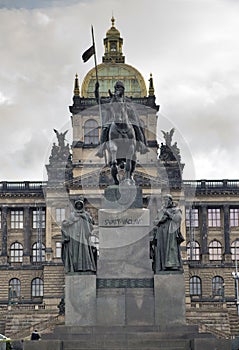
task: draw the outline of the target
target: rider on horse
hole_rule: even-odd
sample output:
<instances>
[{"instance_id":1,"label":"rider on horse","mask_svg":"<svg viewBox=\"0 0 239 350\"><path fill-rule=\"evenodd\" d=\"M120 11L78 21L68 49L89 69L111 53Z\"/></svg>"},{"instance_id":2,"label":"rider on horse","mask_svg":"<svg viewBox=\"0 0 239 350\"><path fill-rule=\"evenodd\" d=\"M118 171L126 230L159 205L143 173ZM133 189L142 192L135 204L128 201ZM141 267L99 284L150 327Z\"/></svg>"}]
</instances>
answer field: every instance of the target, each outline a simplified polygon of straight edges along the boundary
<instances>
[{"instance_id":1,"label":"rider on horse","mask_svg":"<svg viewBox=\"0 0 239 350\"><path fill-rule=\"evenodd\" d=\"M115 91L113 95L109 90L110 96L111 97L107 98L101 99L100 103L109 103L108 108L102 111L102 131L100 141L100 147L96 155L101 158L103 157L106 143L109 141L109 130L111 125L114 120L115 114L122 108L121 103L123 103L126 107L126 111L128 115L129 121L132 126L134 130L135 136L137 143L137 150L142 154L149 152L149 151L146 145L146 138L137 113L133 107L132 102L130 99L124 96L124 90L125 90L123 82L117 81L114 87ZM98 102L99 102L99 84L97 81L95 88L95 95Z\"/></svg>"}]
</instances>

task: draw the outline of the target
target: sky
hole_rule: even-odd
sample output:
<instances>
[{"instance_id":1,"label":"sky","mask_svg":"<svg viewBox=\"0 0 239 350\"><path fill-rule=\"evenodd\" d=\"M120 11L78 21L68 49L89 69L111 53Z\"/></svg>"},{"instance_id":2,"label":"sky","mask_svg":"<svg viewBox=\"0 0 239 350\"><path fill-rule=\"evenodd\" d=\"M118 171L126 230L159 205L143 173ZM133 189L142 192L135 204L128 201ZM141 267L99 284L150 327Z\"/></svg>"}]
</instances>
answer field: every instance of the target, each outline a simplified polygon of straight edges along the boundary
<instances>
[{"instance_id":1,"label":"sky","mask_svg":"<svg viewBox=\"0 0 239 350\"><path fill-rule=\"evenodd\" d=\"M0 181L42 180L52 144L56 139L53 129L62 130L71 129L69 107L72 103L74 77L77 72L81 83L94 63L92 58L86 63L82 62L81 55L91 44L91 24L94 28L98 64L103 54L103 39L111 25L112 12L116 20L115 24L124 40L123 51L127 63L139 70L145 79L147 87L150 74L153 73L156 101L160 106L158 126L158 138L161 143L163 139L161 131L175 127L174 139L181 150L182 160L185 164L184 179L239 179L239 39L239 2L234 0L86 0L0 0Z\"/></svg>"}]
</instances>

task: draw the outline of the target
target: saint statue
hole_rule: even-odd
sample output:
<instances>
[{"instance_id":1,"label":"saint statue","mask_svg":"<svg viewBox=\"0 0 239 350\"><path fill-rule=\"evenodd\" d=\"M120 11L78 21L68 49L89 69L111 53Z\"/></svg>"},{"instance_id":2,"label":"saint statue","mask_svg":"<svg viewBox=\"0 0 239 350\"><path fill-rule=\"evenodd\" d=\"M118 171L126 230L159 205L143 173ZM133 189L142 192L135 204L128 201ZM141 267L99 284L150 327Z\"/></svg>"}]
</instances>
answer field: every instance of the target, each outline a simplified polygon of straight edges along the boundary
<instances>
[{"instance_id":1,"label":"saint statue","mask_svg":"<svg viewBox=\"0 0 239 350\"><path fill-rule=\"evenodd\" d=\"M93 220L88 212L84 208L84 200L77 200L75 203L75 207L74 211L70 214L69 219L62 221L62 237L63 241L62 246L62 258L65 268L66 273L71 272L75 272L96 273L96 262L94 256L94 248L91 246L90 241L91 233L93 229Z\"/></svg>"},{"instance_id":2,"label":"saint statue","mask_svg":"<svg viewBox=\"0 0 239 350\"><path fill-rule=\"evenodd\" d=\"M154 229L154 235L153 240L149 243L151 243L150 255L153 260L153 269L156 275L162 271L182 270L182 263L180 251L180 245L184 240L184 239L181 233L180 228L182 217L182 212L176 205L173 201L172 196L168 194L164 196L164 206L159 212L157 217L154 221L155 228Z\"/></svg>"}]
</instances>

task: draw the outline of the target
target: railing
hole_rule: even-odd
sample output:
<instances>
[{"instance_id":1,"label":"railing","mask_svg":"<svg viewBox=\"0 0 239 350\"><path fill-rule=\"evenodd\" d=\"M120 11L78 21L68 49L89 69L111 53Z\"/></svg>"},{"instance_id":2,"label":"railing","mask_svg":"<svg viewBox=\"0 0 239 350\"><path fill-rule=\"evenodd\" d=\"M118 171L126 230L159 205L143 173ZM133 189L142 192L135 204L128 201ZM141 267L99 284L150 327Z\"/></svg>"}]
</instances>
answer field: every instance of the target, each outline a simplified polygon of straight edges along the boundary
<instances>
[{"instance_id":1,"label":"railing","mask_svg":"<svg viewBox=\"0 0 239 350\"><path fill-rule=\"evenodd\" d=\"M214 190L223 190L227 191L228 190L232 190L239 191L239 180L231 180L224 179L220 180L183 180L183 184L186 191L191 189L201 192L209 190L209 191Z\"/></svg>"},{"instance_id":2,"label":"railing","mask_svg":"<svg viewBox=\"0 0 239 350\"><path fill-rule=\"evenodd\" d=\"M60 315L50 317L48 320L44 320L34 324L28 327L22 329L14 335L15 339L22 339L30 336L30 335L34 329L36 329L40 332L43 332L44 330L53 328L58 322L62 323L64 319L64 316Z\"/></svg>"},{"instance_id":3,"label":"railing","mask_svg":"<svg viewBox=\"0 0 239 350\"><path fill-rule=\"evenodd\" d=\"M12 182L2 181L4 182L0 182L0 192L22 192L26 191L31 192L41 192L43 191L43 187L48 183L40 181L34 182L27 181L19 182Z\"/></svg>"},{"instance_id":4,"label":"railing","mask_svg":"<svg viewBox=\"0 0 239 350\"><path fill-rule=\"evenodd\" d=\"M186 323L192 325L198 325L199 331L199 333L210 333L214 335L218 338L229 339L231 334L221 329L219 329L212 325L210 326L201 321L190 319L187 318Z\"/></svg>"}]
</instances>

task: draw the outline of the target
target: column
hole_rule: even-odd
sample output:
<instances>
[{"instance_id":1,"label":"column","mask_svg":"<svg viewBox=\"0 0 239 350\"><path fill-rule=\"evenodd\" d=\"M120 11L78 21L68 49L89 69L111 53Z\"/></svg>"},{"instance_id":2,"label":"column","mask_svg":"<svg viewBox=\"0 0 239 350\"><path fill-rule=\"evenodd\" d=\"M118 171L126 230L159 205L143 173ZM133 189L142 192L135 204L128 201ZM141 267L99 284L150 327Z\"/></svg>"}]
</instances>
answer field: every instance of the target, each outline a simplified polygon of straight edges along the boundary
<instances>
[{"instance_id":1,"label":"column","mask_svg":"<svg viewBox=\"0 0 239 350\"><path fill-rule=\"evenodd\" d=\"M3 206L5 207L2 207L2 248L1 257L0 261L2 265L6 265L7 263L7 254L8 256L7 247L7 237L8 229L7 225L8 207Z\"/></svg>"},{"instance_id":2,"label":"column","mask_svg":"<svg viewBox=\"0 0 239 350\"><path fill-rule=\"evenodd\" d=\"M225 244L224 259L227 262L231 262L231 255L230 238L230 224L229 209L229 205L225 205L223 206L224 216L224 240Z\"/></svg>"},{"instance_id":3,"label":"column","mask_svg":"<svg viewBox=\"0 0 239 350\"><path fill-rule=\"evenodd\" d=\"M31 235L30 220L30 209L29 207L25 207L24 210L24 246L23 259L23 263L25 264L29 264L30 262L30 254L31 250L30 239Z\"/></svg>"},{"instance_id":4,"label":"column","mask_svg":"<svg viewBox=\"0 0 239 350\"><path fill-rule=\"evenodd\" d=\"M202 263L207 263L209 262L208 245L208 234L207 215L207 207L208 206L204 205L201 207L202 219L202 230L201 228L202 236L201 245L202 259Z\"/></svg>"}]
</instances>

